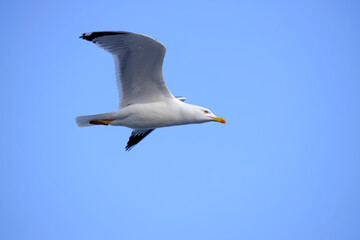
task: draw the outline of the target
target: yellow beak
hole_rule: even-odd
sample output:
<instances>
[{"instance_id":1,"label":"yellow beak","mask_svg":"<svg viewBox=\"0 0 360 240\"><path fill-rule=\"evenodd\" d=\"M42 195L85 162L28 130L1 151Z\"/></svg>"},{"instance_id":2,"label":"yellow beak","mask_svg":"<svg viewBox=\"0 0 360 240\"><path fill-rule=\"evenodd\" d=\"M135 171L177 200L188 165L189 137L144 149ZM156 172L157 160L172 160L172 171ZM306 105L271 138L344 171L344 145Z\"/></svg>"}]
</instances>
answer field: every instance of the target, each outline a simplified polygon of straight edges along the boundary
<instances>
[{"instance_id":1,"label":"yellow beak","mask_svg":"<svg viewBox=\"0 0 360 240\"><path fill-rule=\"evenodd\" d=\"M226 122L227 121L223 118L219 117L212 117L213 121L215 121L225 124Z\"/></svg>"}]
</instances>

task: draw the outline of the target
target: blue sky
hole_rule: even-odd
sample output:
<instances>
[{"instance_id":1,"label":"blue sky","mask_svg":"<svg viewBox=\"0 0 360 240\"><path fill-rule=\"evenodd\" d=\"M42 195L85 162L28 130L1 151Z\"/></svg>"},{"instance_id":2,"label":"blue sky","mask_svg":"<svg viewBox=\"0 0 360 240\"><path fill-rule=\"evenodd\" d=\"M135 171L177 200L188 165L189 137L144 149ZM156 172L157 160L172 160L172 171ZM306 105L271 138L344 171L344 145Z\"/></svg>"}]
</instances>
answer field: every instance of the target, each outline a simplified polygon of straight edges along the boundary
<instances>
[{"instance_id":1,"label":"blue sky","mask_svg":"<svg viewBox=\"0 0 360 240\"><path fill-rule=\"evenodd\" d=\"M4 1L0 2L1 50L0 96L2 111L0 122L1 133L0 170L0 239L47 239L157 239L299 239L360 239L360 126L360 44L360 5L357 1L77 1ZM78 38L83 32L120 29L153 36L167 46L163 75L172 94L187 97L187 102L206 107L229 121L227 125L212 123L158 129L130 152L123 151L131 130L119 127L78 128L74 120L75 116L107 112L117 109L118 102L113 61L109 54L90 43Z\"/></svg>"}]
</instances>

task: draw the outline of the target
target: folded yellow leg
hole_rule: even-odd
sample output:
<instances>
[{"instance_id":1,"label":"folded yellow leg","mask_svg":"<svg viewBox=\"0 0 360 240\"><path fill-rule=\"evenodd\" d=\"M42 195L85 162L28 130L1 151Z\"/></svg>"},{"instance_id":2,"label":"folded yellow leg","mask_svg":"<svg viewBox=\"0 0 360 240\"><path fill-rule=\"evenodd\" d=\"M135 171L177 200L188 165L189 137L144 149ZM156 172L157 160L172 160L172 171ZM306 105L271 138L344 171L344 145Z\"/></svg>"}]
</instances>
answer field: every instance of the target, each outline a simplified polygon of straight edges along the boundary
<instances>
[{"instance_id":1,"label":"folded yellow leg","mask_svg":"<svg viewBox=\"0 0 360 240\"><path fill-rule=\"evenodd\" d=\"M95 125L107 125L115 119L99 119L97 120L92 120L88 123Z\"/></svg>"}]
</instances>

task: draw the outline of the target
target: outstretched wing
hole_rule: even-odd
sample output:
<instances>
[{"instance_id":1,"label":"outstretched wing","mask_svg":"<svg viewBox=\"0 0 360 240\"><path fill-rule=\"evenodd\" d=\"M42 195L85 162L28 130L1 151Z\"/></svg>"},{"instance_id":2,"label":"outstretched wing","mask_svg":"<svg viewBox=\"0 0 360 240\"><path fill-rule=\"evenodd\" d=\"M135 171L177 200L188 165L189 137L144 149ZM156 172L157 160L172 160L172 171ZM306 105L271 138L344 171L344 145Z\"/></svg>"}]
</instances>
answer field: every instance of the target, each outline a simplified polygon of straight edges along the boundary
<instances>
[{"instance_id":1,"label":"outstretched wing","mask_svg":"<svg viewBox=\"0 0 360 240\"><path fill-rule=\"evenodd\" d=\"M169 98L174 98L168 89L163 78L162 70L162 66L166 50L165 46L158 41L145 35L119 31L106 31L104 32L95 32L85 33L80 37L86 40L91 41L112 54L115 61L116 75L120 101L120 107L124 107L132 104L153 102L158 101L163 101Z\"/></svg>"},{"instance_id":2,"label":"outstretched wing","mask_svg":"<svg viewBox=\"0 0 360 240\"><path fill-rule=\"evenodd\" d=\"M148 135L155 129L145 129L143 130L133 130L126 147L125 146L126 151L130 151L134 145L135 146L138 143Z\"/></svg>"}]
</instances>

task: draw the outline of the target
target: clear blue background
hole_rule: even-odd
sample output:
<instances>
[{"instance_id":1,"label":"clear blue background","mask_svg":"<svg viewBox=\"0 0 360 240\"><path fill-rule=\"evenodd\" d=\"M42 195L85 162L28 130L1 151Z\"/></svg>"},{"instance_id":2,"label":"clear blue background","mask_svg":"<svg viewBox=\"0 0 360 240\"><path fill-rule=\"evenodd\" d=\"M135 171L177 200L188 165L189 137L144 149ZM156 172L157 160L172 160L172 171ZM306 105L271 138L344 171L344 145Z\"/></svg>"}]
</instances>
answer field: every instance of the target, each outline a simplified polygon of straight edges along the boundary
<instances>
[{"instance_id":1,"label":"clear blue background","mask_svg":"<svg viewBox=\"0 0 360 240\"><path fill-rule=\"evenodd\" d=\"M78 239L182 239L280 239L304 240L360 239L360 27L360 1L352 1L158 1L0 1L0 65L1 136L0 167L0 239L9 240L22 239L51 240ZM163 71L168 86L174 95L186 96L188 102L210 108L214 113L227 119L229 124L210 123L158 129L130 152L123 151L132 130L118 127L77 128L74 118L79 115L94 114L116 110L118 103L113 61L110 55L93 44L77 38L83 33L103 30L124 30L150 35L168 46Z\"/></svg>"}]
</instances>

